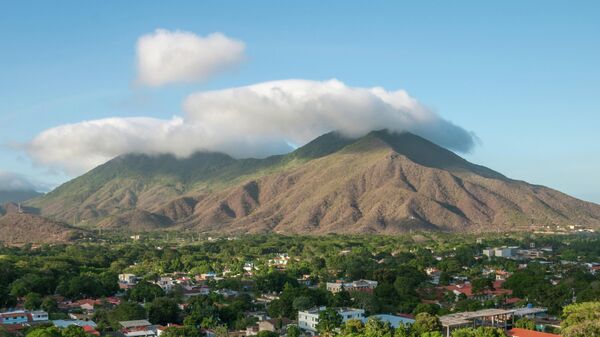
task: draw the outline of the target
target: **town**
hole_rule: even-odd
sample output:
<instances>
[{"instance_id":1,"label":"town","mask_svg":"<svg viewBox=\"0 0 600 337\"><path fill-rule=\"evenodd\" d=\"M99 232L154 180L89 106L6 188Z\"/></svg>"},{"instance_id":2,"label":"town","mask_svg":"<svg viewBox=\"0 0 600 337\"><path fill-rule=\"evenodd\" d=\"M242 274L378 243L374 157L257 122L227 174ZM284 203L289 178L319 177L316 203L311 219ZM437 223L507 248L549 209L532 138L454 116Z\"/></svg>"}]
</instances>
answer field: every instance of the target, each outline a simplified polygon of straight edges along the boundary
<instances>
[{"instance_id":1,"label":"town","mask_svg":"<svg viewBox=\"0 0 600 337\"><path fill-rule=\"evenodd\" d=\"M146 236L110 237L72 245L1 247L0 259L0 336L147 336L204 336L209 337L242 336L412 336L514 336L519 337L582 336L580 324L586 324L588 329L597 329L600 315L600 238L594 234L567 236L507 234L481 237L426 233L397 236L345 236L303 237L268 235L214 238L190 237L183 233L155 234ZM581 311L593 322L581 320Z\"/></svg>"}]
</instances>

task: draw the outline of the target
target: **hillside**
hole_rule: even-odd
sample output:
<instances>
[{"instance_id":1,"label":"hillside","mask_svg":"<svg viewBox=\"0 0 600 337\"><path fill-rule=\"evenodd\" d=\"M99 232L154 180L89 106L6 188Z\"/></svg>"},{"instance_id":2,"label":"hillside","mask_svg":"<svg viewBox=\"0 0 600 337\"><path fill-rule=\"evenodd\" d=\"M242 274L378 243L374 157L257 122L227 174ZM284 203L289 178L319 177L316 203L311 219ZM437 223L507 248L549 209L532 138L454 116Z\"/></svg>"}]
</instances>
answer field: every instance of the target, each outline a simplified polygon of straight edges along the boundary
<instances>
[{"instance_id":1,"label":"hillside","mask_svg":"<svg viewBox=\"0 0 600 337\"><path fill-rule=\"evenodd\" d=\"M71 226L36 215L23 213L8 212L0 217L0 243L11 245L18 245L28 243L40 244L49 243L58 243L71 241L91 235L85 231L71 227Z\"/></svg>"},{"instance_id":2,"label":"hillside","mask_svg":"<svg viewBox=\"0 0 600 337\"><path fill-rule=\"evenodd\" d=\"M326 134L289 154L261 159L235 159L219 153L198 153L188 159L178 159L168 155L155 156L129 155L116 158L44 196L28 202L29 206L38 207L43 215L75 225L137 231L176 228L196 231L238 233L273 231L283 233L394 233L417 229L452 231L486 231L527 229L530 225L558 224L563 225L577 224L600 229L600 206L579 200L548 188L510 179L495 171L471 163L451 152L411 133L391 134L385 131L376 131L358 139L347 139L335 133Z\"/></svg>"}]
</instances>

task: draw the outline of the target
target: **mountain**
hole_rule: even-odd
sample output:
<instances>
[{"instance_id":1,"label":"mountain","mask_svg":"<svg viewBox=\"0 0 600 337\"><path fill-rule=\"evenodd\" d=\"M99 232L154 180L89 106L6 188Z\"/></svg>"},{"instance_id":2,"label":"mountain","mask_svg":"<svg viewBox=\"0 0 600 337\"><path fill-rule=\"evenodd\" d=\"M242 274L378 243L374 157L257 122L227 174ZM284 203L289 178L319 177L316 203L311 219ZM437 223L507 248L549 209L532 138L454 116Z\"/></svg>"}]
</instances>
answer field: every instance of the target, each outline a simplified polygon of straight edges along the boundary
<instances>
[{"instance_id":1,"label":"mountain","mask_svg":"<svg viewBox=\"0 0 600 337\"><path fill-rule=\"evenodd\" d=\"M40 196L42 194L33 190L0 190L0 204L11 202L21 202Z\"/></svg>"},{"instance_id":2,"label":"mountain","mask_svg":"<svg viewBox=\"0 0 600 337\"><path fill-rule=\"evenodd\" d=\"M63 223L56 221L34 214L29 214L17 205L13 203L8 203L0 206L0 243L12 245L18 245L28 243L40 244L47 243L57 243L70 241L90 236L90 233L80 229L75 228Z\"/></svg>"},{"instance_id":3,"label":"mountain","mask_svg":"<svg viewBox=\"0 0 600 337\"><path fill-rule=\"evenodd\" d=\"M26 205L39 209L44 216L83 227L120 229L133 231L179 229L204 232L237 233L271 232L312 234L337 233L395 233L420 229L460 232L476 232L529 229L531 225L579 225L600 229L600 206L573 198L550 188L510 179L488 168L470 163L454 153L413 134L375 131L357 139L345 138L336 133L327 133L289 154L259 159L235 159L221 153L198 153L184 160L168 155L153 156L134 154L118 157L63 185L43 196L29 201Z\"/></svg>"}]
</instances>

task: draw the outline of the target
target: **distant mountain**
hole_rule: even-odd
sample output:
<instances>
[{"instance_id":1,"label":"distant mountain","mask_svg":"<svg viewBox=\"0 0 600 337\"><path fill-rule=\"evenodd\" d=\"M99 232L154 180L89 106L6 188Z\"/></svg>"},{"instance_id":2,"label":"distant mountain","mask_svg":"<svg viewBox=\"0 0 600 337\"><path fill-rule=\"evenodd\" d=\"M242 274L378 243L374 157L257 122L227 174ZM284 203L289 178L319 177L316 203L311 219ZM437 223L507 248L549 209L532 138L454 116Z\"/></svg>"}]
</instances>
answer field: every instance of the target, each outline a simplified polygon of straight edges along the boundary
<instances>
[{"instance_id":1,"label":"distant mountain","mask_svg":"<svg viewBox=\"0 0 600 337\"><path fill-rule=\"evenodd\" d=\"M0 190L0 204L11 202L21 202L40 196L42 194L33 190L14 190L6 191Z\"/></svg>"},{"instance_id":2,"label":"distant mountain","mask_svg":"<svg viewBox=\"0 0 600 337\"><path fill-rule=\"evenodd\" d=\"M336 133L327 133L289 154L260 159L235 159L221 153L198 153L184 160L168 155L152 156L135 154L118 157L63 185L48 194L30 201L26 204L39 209L43 215L60 221L91 228L97 227L137 231L177 228L203 232L242 233L270 232L311 234L336 233L395 233L418 229L463 232L477 232L527 229L531 225L579 225L600 228L600 206L574 198L549 188L510 179L488 168L470 163L452 152L411 133L392 134L386 131L375 131L357 139L345 138Z\"/></svg>"}]
</instances>

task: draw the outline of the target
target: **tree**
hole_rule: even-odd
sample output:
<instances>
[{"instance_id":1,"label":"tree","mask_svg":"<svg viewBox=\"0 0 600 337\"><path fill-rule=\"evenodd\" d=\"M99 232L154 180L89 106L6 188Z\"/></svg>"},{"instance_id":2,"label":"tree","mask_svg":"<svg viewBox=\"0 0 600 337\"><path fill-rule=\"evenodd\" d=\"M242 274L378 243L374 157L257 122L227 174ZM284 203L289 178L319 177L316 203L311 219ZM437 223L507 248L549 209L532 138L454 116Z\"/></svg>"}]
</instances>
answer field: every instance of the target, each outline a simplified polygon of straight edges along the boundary
<instances>
[{"instance_id":1,"label":"tree","mask_svg":"<svg viewBox=\"0 0 600 337\"><path fill-rule=\"evenodd\" d=\"M536 330L536 325L534 320L533 319L525 318L526 317L519 319L515 322L515 327L529 330Z\"/></svg>"},{"instance_id":2,"label":"tree","mask_svg":"<svg viewBox=\"0 0 600 337\"><path fill-rule=\"evenodd\" d=\"M442 333L438 331L433 331L431 332L425 332L420 334L419 337L443 337Z\"/></svg>"},{"instance_id":3,"label":"tree","mask_svg":"<svg viewBox=\"0 0 600 337\"><path fill-rule=\"evenodd\" d=\"M327 308L319 312L319 321L316 326L317 329L321 335L331 335L335 329L340 327L343 319L341 315L335 310L331 308Z\"/></svg>"},{"instance_id":4,"label":"tree","mask_svg":"<svg viewBox=\"0 0 600 337\"><path fill-rule=\"evenodd\" d=\"M257 337L279 337L279 334L275 332L265 330L263 331L259 331L257 335Z\"/></svg>"},{"instance_id":5,"label":"tree","mask_svg":"<svg viewBox=\"0 0 600 337\"><path fill-rule=\"evenodd\" d=\"M299 337L301 333L301 332L298 326L294 324L290 324L287 328L287 337Z\"/></svg>"},{"instance_id":6,"label":"tree","mask_svg":"<svg viewBox=\"0 0 600 337\"><path fill-rule=\"evenodd\" d=\"M143 302L150 302L159 297L163 297L165 294L161 287L155 284L147 282L140 282L132 288L127 291L127 297L130 301Z\"/></svg>"},{"instance_id":7,"label":"tree","mask_svg":"<svg viewBox=\"0 0 600 337\"><path fill-rule=\"evenodd\" d=\"M452 337L506 337L505 333L502 329L490 327L479 327L475 329L473 328L463 328L452 331Z\"/></svg>"},{"instance_id":8,"label":"tree","mask_svg":"<svg viewBox=\"0 0 600 337\"><path fill-rule=\"evenodd\" d=\"M197 329L193 327L188 326L186 327L170 327L166 329L165 330L161 335L161 337L201 337L202 335L199 329Z\"/></svg>"},{"instance_id":9,"label":"tree","mask_svg":"<svg viewBox=\"0 0 600 337\"><path fill-rule=\"evenodd\" d=\"M110 324L114 329L119 329L119 325L118 322L123 321L145 319L146 317L146 312L144 308L137 303L129 302L123 302L120 304L107 314L107 317Z\"/></svg>"},{"instance_id":10,"label":"tree","mask_svg":"<svg viewBox=\"0 0 600 337\"><path fill-rule=\"evenodd\" d=\"M350 306L352 305L352 301L350 293L344 289L341 290L333 295L332 306L335 307L345 307Z\"/></svg>"},{"instance_id":11,"label":"tree","mask_svg":"<svg viewBox=\"0 0 600 337\"><path fill-rule=\"evenodd\" d=\"M42 299L39 293L30 292L25 296L24 307L29 310L34 310L39 308L42 303Z\"/></svg>"},{"instance_id":12,"label":"tree","mask_svg":"<svg viewBox=\"0 0 600 337\"><path fill-rule=\"evenodd\" d=\"M415 323L413 324L412 329L418 336L424 333L429 332L441 331L442 327L441 323L438 317L432 315L424 312L425 313L420 313L416 315L415 319Z\"/></svg>"},{"instance_id":13,"label":"tree","mask_svg":"<svg viewBox=\"0 0 600 337\"><path fill-rule=\"evenodd\" d=\"M582 303L573 304L566 306L563 310L563 320L561 323L561 335L564 337L577 337L600 336L600 302L584 302Z\"/></svg>"},{"instance_id":14,"label":"tree","mask_svg":"<svg viewBox=\"0 0 600 337\"><path fill-rule=\"evenodd\" d=\"M370 318L365 325L364 337L394 337L394 331L389 322L384 322L376 318Z\"/></svg>"},{"instance_id":15,"label":"tree","mask_svg":"<svg viewBox=\"0 0 600 337\"><path fill-rule=\"evenodd\" d=\"M165 325L169 323L175 323L179 321L179 316L180 310L178 304L173 299L165 297L160 297L155 299L154 299L148 308L148 318L151 323L156 324Z\"/></svg>"},{"instance_id":16,"label":"tree","mask_svg":"<svg viewBox=\"0 0 600 337\"><path fill-rule=\"evenodd\" d=\"M417 305L413 311L413 314L416 315L420 313L425 312L430 314L433 315L437 314L438 310L439 310L439 306L432 304L425 303L421 303Z\"/></svg>"},{"instance_id":17,"label":"tree","mask_svg":"<svg viewBox=\"0 0 600 337\"><path fill-rule=\"evenodd\" d=\"M341 335L350 337L353 336L358 336L363 334L364 330L364 326L363 322L357 319L350 319L343 324L341 328Z\"/></svg>"},{"instance_id":18,"label":"tree","mask_svg":"<svg viewBox=\"0 0 600 337\"><path fill-rule=\"evenodd\" d=\"M44 298L41 304L41 308L45 311L49 313L50 313L54 312L58 310L58 305L56 300L52 297L49 296Z\"/></svg>"},{"instance_id":19,"label":"tree","mask_svg":"<svg viewBox=\"0 0 600 337\"><path fill-rule=\"evenodd\" d=\"M220 325L216 327L215 326L214 331L215 337L227 337L229 336L228 329L226 325Z\"/></svg>"},{"instance_id":20,"label":"tree","mask_svg":"<svg viewBox=\"0 0 600 337\"><path fill-rule=\"evenodd\" d=\"M80 327L75 325L71 325L62 331L62 336L65 337L89 337L89 335Z\"/></svg>"},{"instance_id":21,"label":"tree","mask_svg":"<svg viewBox=\"0 0 600 337\"><path fill-rule=\"evenodd\" d=\"M45 327L43 328L37 328L33 330L26 335L26 337L62 337L62 335L59 329L55 327Z\"/></svg>"}]
</instances>

